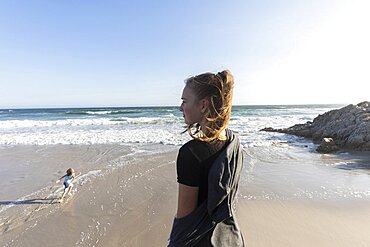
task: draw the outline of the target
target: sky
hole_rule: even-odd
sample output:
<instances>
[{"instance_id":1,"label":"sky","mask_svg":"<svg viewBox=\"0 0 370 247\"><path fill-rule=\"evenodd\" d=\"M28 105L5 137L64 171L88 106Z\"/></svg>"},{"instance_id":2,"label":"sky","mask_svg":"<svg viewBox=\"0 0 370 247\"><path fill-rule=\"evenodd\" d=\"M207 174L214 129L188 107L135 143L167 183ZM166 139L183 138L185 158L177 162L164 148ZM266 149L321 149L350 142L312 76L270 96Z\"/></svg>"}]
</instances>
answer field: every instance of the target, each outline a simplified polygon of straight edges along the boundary
<instances>
[{"instance_id":1,"label":"sky","mask_svg":"<svg viewBox=\"0 0 370 247\"><path fill-rule=\"evenodd\" d=\"M72 107L121 106L175 106L181 103L181 96L185 78L205 72L217 72L229 68L235 79L233 105L303 104L355 104L370 99L370 0L237 0L233 1L205 0L122 1L72 0L55 1L45 0L2 0L0 4L0 108Z\"/></svg>"}]
</instances>

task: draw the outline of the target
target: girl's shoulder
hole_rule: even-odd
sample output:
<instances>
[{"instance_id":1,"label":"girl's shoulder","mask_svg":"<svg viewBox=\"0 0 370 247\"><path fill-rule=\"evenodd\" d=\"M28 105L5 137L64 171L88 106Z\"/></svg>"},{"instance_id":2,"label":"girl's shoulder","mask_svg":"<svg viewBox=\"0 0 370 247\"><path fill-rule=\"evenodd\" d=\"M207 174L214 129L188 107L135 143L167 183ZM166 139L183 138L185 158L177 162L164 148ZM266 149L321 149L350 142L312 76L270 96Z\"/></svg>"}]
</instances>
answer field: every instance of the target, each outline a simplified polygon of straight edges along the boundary
<instances>
[{"instance_id":1,"label":"girl's shoulder","mask_svg":"<svg viewBox=\"0 0 370 247\"><path fill-rule=\"evenodd\" d=\"M194 159L198 161L199 161L199 153L205 152L204 151L206 148L207 150L207 143L205 142L193 139L184 144L179 150L179 158L188 160L189 159L193 160Z\"/></svg>"},{"instance_id":2,"label":"girl's shoulder","mask_svg":"<svg viewBox=\"0 0 370 247\"><path fill-rule=\"evenodd\" d=\"M194 150L206 148L208 145L208 143L206 142L194 139L192 140L191 140L186 143L180 148L180 152L182 151L186 151L184 152L191 150L189 151L194 151Z\"/></svg>"},{"instance_id":3,"label":"girl's shoulder","mask_svg":"<svg viewBox=\"0 0 370 247\"><path fill-rule=\"evenodd\" d=\"M180 148L179 153L181 157L193 157L199 162L200 162L206 159L221 150L225 146L226 142L227 141L218 141L210 143L208 142L197 140L193 139L195 140L191 140L185 144Z\"/></svg>"}]
</instances>

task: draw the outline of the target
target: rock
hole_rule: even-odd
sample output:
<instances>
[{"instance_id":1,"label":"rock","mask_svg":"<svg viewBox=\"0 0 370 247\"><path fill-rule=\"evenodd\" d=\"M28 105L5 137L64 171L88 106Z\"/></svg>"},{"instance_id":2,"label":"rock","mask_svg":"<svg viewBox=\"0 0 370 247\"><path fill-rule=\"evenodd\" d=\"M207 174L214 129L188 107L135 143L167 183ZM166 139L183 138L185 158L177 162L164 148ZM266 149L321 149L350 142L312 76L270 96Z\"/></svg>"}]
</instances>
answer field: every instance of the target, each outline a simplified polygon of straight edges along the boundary
<instances>
[{"instance_id":1,"label":"rock","mask_svg":"<svg viewBox=\"0 0 370 247\"><path fill-rule=\"evenodd\" d=\"M275 128L274 130L272 127L267 127L262 129L259 131L273 132L277 132Z\"/></svg>"},{"instance_id":2,"label":"rock","mask_svg":"<svg viewBox=\"0 0 370 247\"><path fill-rule=\"evenodd\" d=\"M337 146L332 138L323 138L321 143L317 149L316 150L320 153L330 153L335 152L339 150L339 147Z\"/></svg>"},{"instance_id":3,"label":"rock","mask_svg":"<svg viewBox=\"0 0 370 247\"><path fill-rule=\"evenodd\" d=\"M370 103L366 101L355 105L350 104L340 109L329 111L316 117L312 122L308 122L304 124L297 124L288 128L280 129L274 129L270 127L262 129L261 131L277 132L290 134L309 138L315 141L320 141L324 138L332 138L338 149L347 149L363 151L370 151Z\"/></svg>"}]
</instances>

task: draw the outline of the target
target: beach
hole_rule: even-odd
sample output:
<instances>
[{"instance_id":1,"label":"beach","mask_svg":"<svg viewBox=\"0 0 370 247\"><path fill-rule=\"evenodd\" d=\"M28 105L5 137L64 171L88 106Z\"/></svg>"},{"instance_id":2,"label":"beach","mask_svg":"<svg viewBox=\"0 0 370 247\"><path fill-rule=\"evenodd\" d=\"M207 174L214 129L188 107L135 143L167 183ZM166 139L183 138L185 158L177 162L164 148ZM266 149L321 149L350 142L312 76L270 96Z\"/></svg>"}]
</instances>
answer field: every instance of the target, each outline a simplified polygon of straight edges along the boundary
<instances>
[{"instance_id":1,"label":"beach","mask_svg":"<svg viewBox=\"0 0 370 247\"><path fill-rule=\"evenodd\" d=\"M172 242L188 241L234 243L240 240L239 229L247 247L370 247L370 34L370 1L186 1L17 1L1 1L0 34L0 247L147 247L168 246L173 223L185 222L196 227L189 236L183 236L181 227L175 228ZM224 222L212 222L196 217L208 201L210 219ZM210 241L202 230L213 224L214 235ZM177 164L179 168L180 186L177 181ZM177 211L179 216L189 216L185 219L176 219ZM210 143L190 142L194 139Z\"/></svg>"},{"instance_id":2,"label":"beach","mask_svg":"<svg viewBox=\"0 0 370 247\"><path fill-rule=\"evenodd\" d=\"M71 145L3 147L0 151L2 170L18 170L11 176L1 178L1 246L166 246L176 208L177 190L175 163L178 147L174 146L133 144L134 145ZM278 188L273 180L266 181L262 189L256 175L269 178L262 170L258 171L256 163L251 174L251 159L247 151L243 175L254 177L243 180L240 186L236 215L248 246L366 246L369 241L370 202L364 195L356 197L349 194L344 197L329 195L323 199L317 191L312 198L306 196L292 197L283 182ZM67 164L74 164L75 169L83 173L74 186L73 195L60 204L56 199L61 193L61 184L54 183L64 172ZM278 196L274 191L285 191ZM311 186L307 191L317 190ZM21 194L28 194L23 198L19 199ZM292 171L287 177L296 175Z\"/></svg>"},{"instance_id":3,"label":"beach","mask_svg":"<svg viewBox=\"0 0 370 247\"><path fill-rule=\"evenodd\" d=\"M55 170L54 174L42 169L21 172L12 178L2 180L2 188L12 186L12 191L1 192L1 246L162 246L166 243L171 226L176 204L176 189L174 163L176 153L172 150L158 154L150 154L159 148L151 146L141 149L140 154L128 153L131 147L116 145L77 146L61 146L44 147L21 147L7 148L6 153L26 157L30 165L49 166L50 170ZM67 197L63 203L58 203L57 197L61 195L62 185L53 183L65 171L65 164L75 164L76 171L80 171L84 174L77 180L71 197ZM30 177L50 186L43 188L35 184L29 183L27 188L21 184L27 181L18 182L17 176ZM15 200L18 196L19 190L14 188L22 188L24 193L31 193L21 200ZM38 153L37 157L29 159L34 153ZM8 205L13 199L15 204ZM19 165L23 162L18 159Z\"/></svg>"},{"instance_id":4,"label":"beach","mask_svg":"<svg viewBox=\"0 0 370 247\"><path fill-rule=\"evenodd\" d=\"M191 138L183 133L183 119L177 107L148 107L150 108L38 109L0 110L0 246L166 246L177 205L176 156L180 146ZM316 151L317 145L308 139L280 133L260 132L266 125L279 128L310 120L335 106L329 105L301 105L297 106L239 106L234 108L229 127L239 136L244 152L244 167L241 174L235 212L247 246L257 247L302 246L337 246L350 247L367 246L370 241L370 155L366 152L342 151L331 154L320 154ZM67 196L63 203L57 202L63 191L63 184L56 182L70 166L83 174L75 180L71 196Z\"/></svg>"},{"instance_id":5,"label":"beach","mask_svg":"<svg viewBox=\"0 0 370 247\"><path fill-rule=\"evenodd\" d=\"M291 201L290 201L277 201L244 201L239 204L238 213L241 227L248 246L277 246L281 247L286 246L304 246L302 247L317 246L329 247L336 246L346 247L355 246L368 246L370 239L368 234L370 229L369 224L370 215L369 202L355 202L351 201L334 203L334 202Z\"/></svg>"}]
</instances>

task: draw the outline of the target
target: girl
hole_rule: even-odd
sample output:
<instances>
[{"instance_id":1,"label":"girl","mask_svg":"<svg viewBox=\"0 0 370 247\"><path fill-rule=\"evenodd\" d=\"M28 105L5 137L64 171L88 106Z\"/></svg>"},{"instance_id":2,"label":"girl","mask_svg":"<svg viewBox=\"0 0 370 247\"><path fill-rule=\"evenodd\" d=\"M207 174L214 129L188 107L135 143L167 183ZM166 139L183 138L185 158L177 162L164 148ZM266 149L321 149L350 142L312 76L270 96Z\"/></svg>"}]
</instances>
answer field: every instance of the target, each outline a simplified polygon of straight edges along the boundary
<instances>
[{"instance_id":1,"label":"girl","mask_svg":"<svg viewBox=\"0 0 370 247\"><path fill-rule=\"evenodd\" d=\"M71 194L71 190L73 186L72 181L77 178L77 177L81 175L81 171L78 175L75 175L74 170L73 168L68 168L66 172L66 175L63 176L56 181L56 183L59 183L60 180L64 178L64 183L63 181L64 187L64 191L59 201L59 202L63 202L63 200L64 198L67 193L70 195Z\"/></svg>"},{"instance_id":2,"label":"girl","mask_svg":"<svg viewBox=\"0 0 370 247\"><path fill-rule=\"evenodd\" d=\"M240 174L243 163L243 153L237 136L231 131L226 128L230 118L233 86L234 81L230 71L226 70L216 74L205 73L187 79L183 90L181 107L188 132L193 139L182 146L179 151L177 159L178 205L171 233L169 246L244 246L244 240L234 217L233 206L239 181Z\"/></svg>"}]
</instances>

